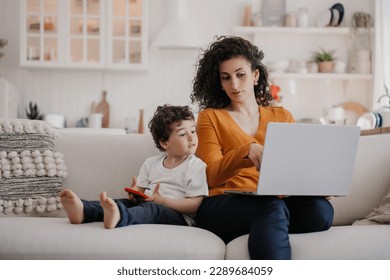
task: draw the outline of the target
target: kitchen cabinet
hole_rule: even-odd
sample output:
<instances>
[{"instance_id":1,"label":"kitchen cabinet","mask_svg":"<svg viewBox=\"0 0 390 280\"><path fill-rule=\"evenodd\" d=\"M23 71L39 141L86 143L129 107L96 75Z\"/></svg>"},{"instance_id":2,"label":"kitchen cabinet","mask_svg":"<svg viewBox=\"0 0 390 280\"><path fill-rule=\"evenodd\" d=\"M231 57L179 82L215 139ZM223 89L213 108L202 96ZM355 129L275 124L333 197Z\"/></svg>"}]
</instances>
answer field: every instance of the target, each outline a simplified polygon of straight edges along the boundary
<instances>
[{"instance_id":1,"label":"kitchen cabinet","mask_svg":"<svg viewBox=\"0 0 390 280\"><path fill-rule=\"evenodd\" d=\"M44 68L119 69L128 70L145 70L147 66L148 27L147 20L148 0L21 0L21 38L20 61L21 66Z\"/></svg>"},{"instance_id":2,"label":"kitchen cabinet","mask_svg":"<svg viewBox=\"0 0 390 280\"><path fill-rule=\"evenodd\" d=\"M325 111L333 106L346 102L356 102L371 110L374 103L373 88L373 75L371 71L367 73L351 73L348 68L344 73L312 73L306 69L302 71L289 69L283 72L270 72L270 80L281 87L282 104L291 110L297 119L310 119L316 121L322 117ZM238 26L233 28L233 34L246 38L263 50L265 64L278 60L288 60L290 65L306 65L311 59L313 52L322 48L326 50L336 50L335 54L337 59L349 64L349 53L351 41L350 31L348 27L325 27L321 28L315 27L251 27ZM371 29L370 33L375 34Z\"/></svg>"},{"instance_id":3,"label":"kitchen cabinet","mask_svg":"<svg viewBox=\"0 0 390 280\"><path fill-rule=\"evenodd\" d=\"M147 37L147 33L148 29L146 17L147 5L147 1L143 0L112 0L114 1L109 1L107 10L109 15L107 38L108 43L107 48L107 65L109 68L122 69L126 69L130 64L135 69L139 69L146 68L147 64L147 54L148 50Z\"/></svg>"}]
</instances>

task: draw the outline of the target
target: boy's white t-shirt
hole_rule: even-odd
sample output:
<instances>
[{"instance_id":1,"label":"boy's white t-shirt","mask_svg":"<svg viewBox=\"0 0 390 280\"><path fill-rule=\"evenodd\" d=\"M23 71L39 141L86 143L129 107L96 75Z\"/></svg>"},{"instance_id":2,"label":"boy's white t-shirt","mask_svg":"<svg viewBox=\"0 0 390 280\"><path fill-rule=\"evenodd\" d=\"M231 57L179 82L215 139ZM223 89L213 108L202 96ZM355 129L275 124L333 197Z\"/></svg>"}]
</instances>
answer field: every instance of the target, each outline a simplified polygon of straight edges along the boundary
<instances>
[{"instance_id":1,"label":"boy's white t-shirt","mask_svg":"<svg viewBox=\"0 0 390 280\"><path fill-rule=\"evenodd\" d=\"M208 196L208 186L206 176L206 164L200 159L193 155L188 156L186 160L177 167L170 169L163 166L163 161L167 154L160 155L147 158L141 167L140 172L137 178L137 186L148 189L144 192L148 195L152 194L157 183L160 183L159 193L165 197L175 199L182 199L187 197ZM193 224L193 221L189 221L187 215L183 215L189 224Z\"/></svg>"}]
</instances>

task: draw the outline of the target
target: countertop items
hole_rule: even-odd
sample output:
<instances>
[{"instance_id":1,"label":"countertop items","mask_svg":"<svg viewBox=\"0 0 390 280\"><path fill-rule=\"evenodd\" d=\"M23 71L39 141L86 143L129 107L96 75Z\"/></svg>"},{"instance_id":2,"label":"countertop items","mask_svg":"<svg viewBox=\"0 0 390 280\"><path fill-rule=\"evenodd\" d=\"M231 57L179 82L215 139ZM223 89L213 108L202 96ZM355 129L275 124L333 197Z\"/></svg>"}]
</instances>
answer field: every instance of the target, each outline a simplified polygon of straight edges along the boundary
<instances>
[{"instance_id":1,"label":"countertop items","mask_svg":"<svg viewBox=\"0 0 390 280\"><path fill-rule=\"evenodd\" d=\"M102 100L95 106L93 102L91 110L91 115L93 114L100 113L103 115L102 120L102 127L104 128L108 128L109 126L109 122L110 106L106 99L107 95L107 91L104 90L102 94Z\"/></svg>"}]
</instances>

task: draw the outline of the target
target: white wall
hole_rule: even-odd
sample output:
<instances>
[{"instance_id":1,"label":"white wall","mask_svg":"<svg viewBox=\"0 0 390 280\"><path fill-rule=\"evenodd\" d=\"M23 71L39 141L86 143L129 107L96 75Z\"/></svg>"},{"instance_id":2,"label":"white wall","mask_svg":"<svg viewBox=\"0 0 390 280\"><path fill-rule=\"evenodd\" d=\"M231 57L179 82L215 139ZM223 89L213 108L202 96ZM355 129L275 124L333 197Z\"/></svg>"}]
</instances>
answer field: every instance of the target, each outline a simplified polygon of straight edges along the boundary
<instances>
[{"instance_id":1,"label":"white wall","mask_svg":"<svg viewBox=\"0 0 390 280\"><path fill-rule=\"evenodd\" d=\"M148 121L158 105L166 103L181 105L189 104L194 66L198 56L198 50L163 50L149 49L149 70L145 73L104 71L96 70L57 70L25 69L19 67L19 0L0 0L0 37L8 39L9 43L3 50L6 55L0 62L0 75L7 79L17 87L21 95L21 102L19 108L20 117L25 117L24 109L29 101L37 102L41 109L42 113L56 112L66 114L68 126L74 126L79 119L87 116L92 102L100 102L102 89L108 91L108 101L111 107L110 122L110 127L123 127L125 118L137 119L139 109L145 109L145 120ZM201 40L205 46L210 43L215 35L222 35L231 33L232 27L240 24L242 20L243 6L249 0L188 0L189 13L200 33ZM167 18L169 5L167 0L149 0L149 41L152 42ZM317 14L333 5L336 1L328 0L287 0L287 11L296 11L299 6L307 6L312 16L310 20L312 25ZM353 10L367 10L369 5L366 0L347 0L342 2L347 9L346 15L349 19ZM259 6L260 0L251 0L255 9Z\"/></svg>"}]
</instances>

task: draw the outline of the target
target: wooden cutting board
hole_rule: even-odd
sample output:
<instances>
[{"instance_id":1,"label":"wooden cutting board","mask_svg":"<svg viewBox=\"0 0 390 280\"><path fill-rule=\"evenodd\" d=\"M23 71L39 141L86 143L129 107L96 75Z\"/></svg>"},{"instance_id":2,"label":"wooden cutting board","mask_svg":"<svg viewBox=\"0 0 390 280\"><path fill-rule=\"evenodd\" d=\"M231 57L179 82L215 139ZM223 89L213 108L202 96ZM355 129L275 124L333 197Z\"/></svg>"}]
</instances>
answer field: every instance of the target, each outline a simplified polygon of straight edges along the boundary
<instances>
[{"instance_id":1,"label":"wooden cutting board","mask_svg":"<svg viewBox=\"0 0 390 280\"><path fill-rule=\"evenodd\" d=\"M92 105L92 113L101 113L103 114L102 123L102 127L104 128L108 128L109 126L109 120L110 106L106 99L107 97L107 91L103 91L102 96L102 100L96 105L95 106L93 102Z\"/></svg>"}]
</instances>

